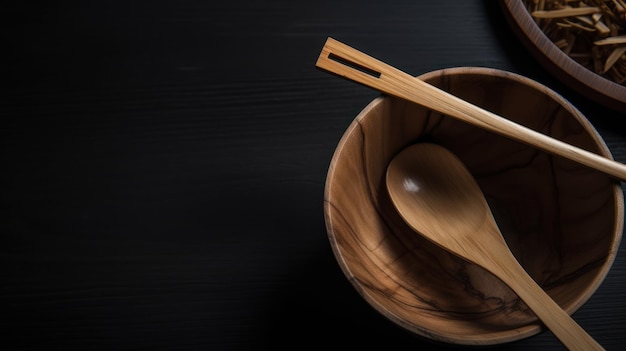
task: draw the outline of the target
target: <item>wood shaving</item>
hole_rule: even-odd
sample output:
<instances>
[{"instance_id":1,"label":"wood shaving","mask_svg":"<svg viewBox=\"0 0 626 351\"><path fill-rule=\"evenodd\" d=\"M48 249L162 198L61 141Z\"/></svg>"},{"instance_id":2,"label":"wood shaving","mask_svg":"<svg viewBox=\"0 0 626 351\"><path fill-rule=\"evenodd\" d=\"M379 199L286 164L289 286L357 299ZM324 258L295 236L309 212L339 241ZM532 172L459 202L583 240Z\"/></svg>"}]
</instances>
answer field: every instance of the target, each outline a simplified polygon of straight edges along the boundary
<instances>
[{"instance_id":1,"label":"wood shaving","mask_svg":"<svg viewBox=\"0 0 626 351\"><path fill-rule=\"evenodd\" d=\"M619 84L626 84L626 0L522 0L525 6L538 25L550 40L575 61L593 72Z\"/></svg>"}]
</instances>

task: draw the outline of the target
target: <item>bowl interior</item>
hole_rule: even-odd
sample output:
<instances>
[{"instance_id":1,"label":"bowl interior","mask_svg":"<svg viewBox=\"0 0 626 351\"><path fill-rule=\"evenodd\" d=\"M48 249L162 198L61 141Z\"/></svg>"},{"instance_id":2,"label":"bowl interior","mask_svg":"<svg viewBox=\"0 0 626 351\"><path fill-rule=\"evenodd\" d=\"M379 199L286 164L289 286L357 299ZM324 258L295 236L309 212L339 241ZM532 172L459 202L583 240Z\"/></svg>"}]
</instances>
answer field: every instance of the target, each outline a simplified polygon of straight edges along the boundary
<instances>
[{"instance_id":1,"label":"bowl interior","mask_svg":"<svg viewBox=\"0 0 626 351\"><path fill-rule=\"evenodd\" d=\"M483 130L400 99L382 96L370 103L354 120L343 135L332 158L326 182L324 212L331 245L340 267L361 296L373 307L396 324L418 335L434 340L452 344L485 345L504 343L532 336L543 330L536 318L509 288L485 271L448 253L415 233L400 218L390 201L384 182L387 164L403 147L420 142L432 142L445 146L459 156L475 177L486 196L500 228L511 249L526 270L567 312L572 313L589 299L609 270L621 237L623 221L623 197L619 183L600 173L565 159L552 156L537 149ZM612 157L605 143L586 119L560 96L538 83L511 73L485 68L453 68L427 73L419 78L509 119L587 150Z\"/></svg>"}]
</instances>

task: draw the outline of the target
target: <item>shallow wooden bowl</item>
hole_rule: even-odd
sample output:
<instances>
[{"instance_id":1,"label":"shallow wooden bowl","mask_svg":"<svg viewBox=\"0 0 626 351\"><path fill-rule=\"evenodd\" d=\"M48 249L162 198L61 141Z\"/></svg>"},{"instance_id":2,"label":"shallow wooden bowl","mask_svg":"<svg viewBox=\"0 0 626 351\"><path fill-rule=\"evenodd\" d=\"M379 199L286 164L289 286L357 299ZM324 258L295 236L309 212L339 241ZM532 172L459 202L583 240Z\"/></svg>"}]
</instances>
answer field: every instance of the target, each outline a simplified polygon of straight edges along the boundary
<instances>
[{"instance_id":1,"label":"shallow wooden bowl","mask_svg":"<svg viewBox=\"0 0 626 351\"><path fill-rule=\"evenodd\" d=\"M626 113L626 85L618 83L611 79L601 75L577 62L556 45L542 30L527 9L522 0L503 0L501 4L508 22L521 42L544 68L554 76L574 90L593 101L613 110Z\"/></svg>"},{"instance_id":2,"label":"shallow wooden bowl","mask_svg":"<svg viewBox=\"0 0 626 351\"><path fill-rule=\"evenodd\" d=\"M533 336L543 330L537 319L508 287L480 268L449 254L412 231L402 220L392 205L384 184L386 168L392 157L408 145L425 141L441 144L457 154L466 164L484 191L500 227L513 252L533 278L570 314L586 302L599 286L613 263L621 237L623 224L623 196L619 183L602 174L573 162L547 154L536 149L392 97L380 96L366 106L345 131L333 155L326 179L324 213L332 250L341 268L358 293L375 309L397 325L419 336L443 343L467 345L489 345L505 343ZM453 68L427 73L419 78L507 118L585 149L612 157L601 137L583 115L559 95L536 82L515 74L487 68Z\"/></svg>"}]
</instances>

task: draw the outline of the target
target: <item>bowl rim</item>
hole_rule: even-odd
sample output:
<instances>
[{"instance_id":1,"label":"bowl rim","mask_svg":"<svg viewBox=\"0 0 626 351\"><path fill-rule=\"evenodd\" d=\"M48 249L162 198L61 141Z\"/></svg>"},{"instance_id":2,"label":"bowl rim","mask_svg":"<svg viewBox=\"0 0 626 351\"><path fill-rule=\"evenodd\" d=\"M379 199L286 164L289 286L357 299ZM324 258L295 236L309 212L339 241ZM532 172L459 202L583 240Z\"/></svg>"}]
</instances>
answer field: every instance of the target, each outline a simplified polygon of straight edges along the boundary
<instances>
[{"instance_id":1,"label":"bowl rim","mask_svg":"<svg viewBox=\"0 0 626 351\"><path fill-rule=\"evenodd\" d=\"M570 57L555 45L544 33L536 23L524 5L522 0L503 0L501 3L506 19L516 36L535 58L552 75L584 96L606 107L619 112L626 112L626 86L601 76L583 66Z\"/></svg>"},{"instance_id":2,"label":"bowl rim","mask_svg":"<svg viewBox=\"0 0 626 351\"><path fill-rule=\"evenodd\" d=\"M326 229L332 252L342 272L359 295L372 307L395 324L416 335L430 340L447 344L470 346L479 346L500 345L529 338L546 330L540 323L532 324L515 328L519 332L510 336L500 331L486 334L484 338L477 340L469 336L455 336L408 323L378 303L359 283L352 273L350 266L345 260L336 240L337 236L333 226L334 221L331 191L336 164L339 162L342 150L354 132L358 132L360 121L373 109L385 100L393 97L381 94L369 102L357 115L351 122L341 137L333 153L328 169L325 183L323 208ZM524 84L549 96L568 110L571 114L582 126L598 147L601 155L613 159L611 152L604 140L592 124L577 108L561 95L548 87L530 78L506 70L484 67L449 67L428 72L415 77L422 80L426 80L439 76L464 74L471 75L481 75L511 79L519 83ZM614 202L612 207L614 211L614 220L613 234L610 247L605 260L593 281L587 288L566 311L570 316L574 313L588 301L604 281L614 262L621 242L624 225L624 194L618 181L612 185Z\"/></svg>"}]
</instances>

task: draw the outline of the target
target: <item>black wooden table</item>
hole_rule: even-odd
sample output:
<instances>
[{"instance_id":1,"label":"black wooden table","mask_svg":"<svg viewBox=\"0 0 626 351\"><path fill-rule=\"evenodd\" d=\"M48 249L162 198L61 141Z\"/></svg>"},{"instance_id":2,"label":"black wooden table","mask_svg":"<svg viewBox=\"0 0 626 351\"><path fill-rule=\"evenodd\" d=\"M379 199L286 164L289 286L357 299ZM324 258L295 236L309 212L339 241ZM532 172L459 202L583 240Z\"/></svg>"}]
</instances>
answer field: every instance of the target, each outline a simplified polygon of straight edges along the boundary
<instances>
[{"instance_id":1,"label":"black wooden table","mask_svg":"<svg viewBox=\"0 0 626 351\"><path fill-rule=\"evenodd\" d=\"M557 81L531 58L510 30L496 1L234 1L180 1L90 1L58 2L16 1L0 5L2 49L0 114L0 344L8 350L251 350L317 347L440 349L403 331L371 309L346 280L333 257L325 230L322 205L327 167L341 135L358 112L379 93L315 69L315 61L328 35L414 74L455 66L488 66L522 74L547 85L573 102L594 124L619 162L626 163L626 130L622 126L625 115L600 107ZM626 346L626 252L621 251L604 284L574 318L610 351ZM531 339L492 349L496 350L559 349L563 348L548 331Z\"/></svg>"}]
</instances>

